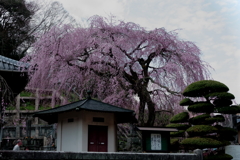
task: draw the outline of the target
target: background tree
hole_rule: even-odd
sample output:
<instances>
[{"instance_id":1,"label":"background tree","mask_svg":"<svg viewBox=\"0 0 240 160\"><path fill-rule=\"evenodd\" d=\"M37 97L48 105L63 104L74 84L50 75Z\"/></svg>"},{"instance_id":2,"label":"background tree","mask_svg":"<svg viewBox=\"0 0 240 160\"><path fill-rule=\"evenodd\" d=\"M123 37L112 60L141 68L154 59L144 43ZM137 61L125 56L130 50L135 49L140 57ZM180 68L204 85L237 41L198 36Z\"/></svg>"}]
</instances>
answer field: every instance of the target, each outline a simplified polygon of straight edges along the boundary
<instances>
[{"instance_id":1,"label":"background tree","mask_svg":"<svg viewBox=\"0 0 240 160\"><path fill-rule=\"evenodd\" d=\"M204 80L195 82L186 87L187 88L183 91L183 95L188 98L181 100L180 105L184 106L188 106L188 111L192 112L196 115L188 120L192 126L185 131L188 133L189 137L183 140L181 144L189 148L201 148L199 149L208 148L218 148L230 144L229 141L232 141L237 132L233 129L228 127L222 127L219 122L224 122L225 120L224 115L217 115L213 113L230 114L240 113L240 107L238 106L232 105L232 100L236 97L227 91L230 89L224 84L217 81L211 80ZM218 155L210 156L204 158L206 159L233 159L230 155L225 154L221 150Z\"/></svg>"},{"instance_id":2,"label":"background tree","mask_svg":"<svg viewBox=\"0 0 240 160\"><path fill-rule=\"evenodd\" d=\"M0 47L0 54L7 57L17 60L19 60L26 55L27 51L38 37L40 32L45 32L49 30L52 26L57 25L61 25L65 23L73 22L73 18L66 12L60 3L54 2L50 4L43 1L38 2L21 0L0 0L0 40L1 38Z\"/></svg>"},{"instance_id":3,"label":"background tree","mask_svg":"<svg viewBox=\"0 0 240 160\"><path fill-rule=\"evenodd\" d=\"M86 90L93 90L94 97L109 103L123 107L134 107L138 114L139 124L153 126L155 119L155 112L160 111L170 103L179 101L181 91L190 83L208 77L208 67L200 58L201 52L194 43L179 39L176 32L168 32L163 28L148 30L134 23L114 20L114 17L107 19L98 16L94 16L89 19L89 28L83 28L66 25L62 27L55 27L41 37L34 45L33 54L27 56L22 60L30 63L29 73L31 76L30 86L44 88L53 88L66 93L75 91L79 94L79 98L83 98ZM143 119L147 111L146 121Z\"/></svg>"},{"instance_id":4,"label":"background tree","mask_svg":"<svg viewBox=\"0 0 240 160\"><path fill-rule=\"evenodd\" d=\"M1 0L0 3L0 38L1 40L0 45L0 49L1 55L17 60L18 60L23 57L25 50L20 46L24 42L29 43L34 38L30 35L28 35L29 27L30 29L29 23L31 18L34 13L31 9L29 9L25 0Z\"/></svg>"},{"instance_id":5,"label":"background tree","mask_svg":"<svg viewBox=\"0 0 240 160\"><path fill-rule=\"evenodd\" d=\"M0 144L1 146L2 138L3 127L6 123L5 118L5 112L6 108L9 104L10 103L13 101L14 97L13 93L11 89L8 85L4 78L3 79L0 75L0 89L1 87L0 94L0 102L1 100L0 107Z\"/></svg>"}]
</instances>

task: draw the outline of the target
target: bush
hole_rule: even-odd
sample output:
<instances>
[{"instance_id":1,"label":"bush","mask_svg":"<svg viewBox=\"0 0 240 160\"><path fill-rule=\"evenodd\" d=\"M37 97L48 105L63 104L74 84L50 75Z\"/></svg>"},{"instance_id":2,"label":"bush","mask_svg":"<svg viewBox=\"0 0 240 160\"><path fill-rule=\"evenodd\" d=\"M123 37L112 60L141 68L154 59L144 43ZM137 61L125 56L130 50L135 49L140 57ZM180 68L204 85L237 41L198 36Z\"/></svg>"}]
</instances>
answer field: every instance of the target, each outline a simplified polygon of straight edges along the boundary
<instances>
[{"instance_id":1,"label":"bush","mask_svg":"<svg viewBox=\"0 0 240 160\"><path fill-rule=\"evenodd\" d=\"M229 114L233 114L240 113L240 107L235 105L227 107L225 107L217 108L218 113Z\"/></svg>"},{"instance_id":2,"label":"bush","mask_svg":"<svg viewBox=\"0 0 240 160\"><path fill-rule=\"evenodd\" d=\"M206 118L210 118L210 115L208 114L201 114L203 115L199 115L195 117L189 119L189 121L190 123L195 125L199 124L203 124L204 123Z\"/></svg>"},{"instance_id":3,"label":"bush","mask_svg":"<svg viewBox=\"0 0 240 160\"><path fill-rule=\"evenodd\" d=\"M179 140L176 138L172 138L171 140L170 138L170 143L171 145L175 145L179 144Z\"/></svg>"},{"instance_id":4,"label":"bush","mask_svg":"<svg viewBox=\"0 0 240 160\"><path fill-rule=\"evenodd\" d=\"M170 139L170 151L178 151L179 149L179 140L176 138L172 138L174 139Z\"/></svg>"},{"instance_id":5,"label":"bush","mask_svg":"<svg viewBox=\"0 0 240 160\"><path fill-rule=\"evenodd\" d=\"M215 92L227 92L229 89L226 85L220 82L212 80L202 80L193 83L187 86L183 92L183 95L189 97L201 97L210 93Z\"/></svg>"},{"instance_id":6,"label":"bush","mask_svg":"<svg viewBox=\"0 0 240 160\"><path fill-rule=\"evenodd\" d=\"M188 122L189 117L189 113L187 112L181 112L181 113L174 115L170 120L171 123L175 123Z\"/></svg>"},{"instance_id":7,"label":"bush","mask_svg":"<svg viewBox=\"0 0 240 160\"><path fill-rule=\"evenodd\" d=\"M176 132L170 132L170 137L183 137L185 132L185 130L180 130Z\"/></svg>"},{"instance_id":8,"label":"bush","mask_svg":"<svg viewBox=\"0 0 240 160\"><path fill-rule=\"evenodd\" d=\"M206 113L206 112L210 113L214 111L214 107L211 103L207 102L195 102L195 103L189 106L188 109L189 111L197 113Z\"/></svg>"},{"instance_id":9,"label":"bush","mask_svg":"<svg viewBox=\"0 0 240 160\"><path fill-rule=\"evenodd\" d=\"M188 98L183 98L185 99L181 100L179 104L181 105L179 106L187 106L192 104L194 102Z\"/></svg>"},{"instance_id":10,"label":"bush","mask_svg":"<svg viewBox=\"0 0 240 160\"><path fill-rule=\"evenodd\" d=\"M204 121L211 121L212 123L217 122L224 122L225 120L224 116L220 115L216 115L216 116L204 119L206 120Z\"/></svg>"},{"instance_id":11,"label":"bush","mask_svg":"<svg viewBox=\"0 0 240 160\"><path fill-rule=\"evenodd\" d=\"M165 125L167 126L165 127L176 128L180 130L185 130L189 128L190 126L191 125L183 124L167 124L169 125Z\"/></svg>"},{"instance_id":12,"label":"bush","mask_svg":"<svg viewBox=\"0 0 240 160\"><path fill-rule=\"evenodd\" d=\"M194 138L187 138L182 141L181 144L185 146L197 148L201 149L206 148L216 148L220 147L224 145L223 143L219 141L214 139L208 138L192 137Z\"/></svg>"},{"instance_id":13,"label":"bush","mask_svg":"<svg viewBox=\"0 0 240 160\"><path fill-rule=\"evenodd\" d=\"M213 102L213 105L214 103L215 107L219 107L230 106L232 104L232 100L228 99L215 99Z\"/></svg>"},{"instance_id":14,"label":"bush","mask_svg":"<svg viewBox=\"0 0 240 160\"><path fill-rule=\"evenodd\" d=\"M205 135L205 134L217 132L218 130L218 129L212 126L206 125L197 125L193 126L187 129L186 132L191 136Z\"/></svg>"},{"instance_id":15,"label":"bush","mask_svg":"<svg viewBox=\"0 0 240 160\"><path fill-rule=\"evenodd\" d=\"M229 127L221 127L223 128L219 129L219 133L221 134L230 135L236 135L237 133L238 132L234 129Z\"/></svg>"},{"instance_id":16,"label":"bush","mask_svg":"<svg viewBox=\"0 0 240 160\"><path fill-rule=\"evenodd\" d=\"M211 93L205 96L206 97L217 97L221 99L235 99L235 96L233 94L226 92L213 92L215 93Z\"/></svg>"}]
</instances>

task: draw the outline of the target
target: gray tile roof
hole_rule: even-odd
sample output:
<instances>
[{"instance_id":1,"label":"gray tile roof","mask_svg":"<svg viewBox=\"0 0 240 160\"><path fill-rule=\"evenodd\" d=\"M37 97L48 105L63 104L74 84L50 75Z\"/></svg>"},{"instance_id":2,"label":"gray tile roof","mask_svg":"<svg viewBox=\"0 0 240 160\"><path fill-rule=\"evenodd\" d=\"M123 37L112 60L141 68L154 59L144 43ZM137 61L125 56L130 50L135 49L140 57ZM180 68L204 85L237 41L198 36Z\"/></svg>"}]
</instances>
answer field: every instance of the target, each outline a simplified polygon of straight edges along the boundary
<instances>
[{"instance_id":1,"label":"gray tile roof","mask_svg":"<svg viewBox=\"0 0 240 160\"><path fill-rule=\"evenodd\" d=\"M11 89L13 93L14 97L18 95L21 91L23 91L28 82L28 78L27 69L29 65L29 64L14 60L10 58L5 57L1 55L0 56L0 75L3 79L4 78L8 85ZM23 67L25 68L22 68Z\"/></svg>"},{"instance_id":2,"label":"gray tile roof","mask_svg":"<svg viewBox=\"0 0 240 160\"><path fill-rule=\"evenodd\" d=\"M23 67L27 67L28 65L29 64L25 63L15 60L5 57L1 55L0 56L0 71L9 71L14 72L18 71L16 72L20 71L20 68Z\"/></svg>"},{"instance_id":3,"label":"gray tile roof","mask_svg":"<svg viewBox=\"0 0 240 160\"><path fill-rule=\"evenodd\" d=\"M76 111L81 110L87 110L101 112L108 112L115 113L117 121L117 123L124 123L132 121L136 122L134 111L132 110L122 108L95 100L94 100L90 98L86 99L75 102L65 105L61 106L51 109L37 112L32 116L37 117L38 117L46 121L50 124L53 123L57 123L58 115L60 113L76 110Z\"/></svg>"},{"instance_id":4,"label":"gray tile roof","mask_svg":"<svg viewBox=\"0 0 240 160\"><path fill-rule=\"evenodd\" d=\"M127 109L121 108L116 106L101 102L101 101L94 100L90 98L88 99L86 99L75 102L61 106L52 109L41 111L34 114L36 115L45 114L54 113L58 113L73 110L82 110L80 109L96 111L107 112L124 112L131 113L135 111Z\"/></svg>"}]
</instances>

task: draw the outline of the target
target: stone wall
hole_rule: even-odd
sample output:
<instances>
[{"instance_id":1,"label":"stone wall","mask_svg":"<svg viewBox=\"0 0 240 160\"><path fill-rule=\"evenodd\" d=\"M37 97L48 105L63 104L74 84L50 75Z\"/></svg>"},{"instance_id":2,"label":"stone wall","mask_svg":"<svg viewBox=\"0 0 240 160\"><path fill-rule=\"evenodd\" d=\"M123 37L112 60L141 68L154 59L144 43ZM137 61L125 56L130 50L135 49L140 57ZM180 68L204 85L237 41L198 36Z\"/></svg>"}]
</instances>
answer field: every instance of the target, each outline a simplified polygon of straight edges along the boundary
<instances>
[{"instance_id":1,"label":"stone wall","mask_svg":"<svg viewBox=\"0 0 240 160\"><path fill-rule=\"evenodd\" d=\"M0 151L0 159L3 160L33 160L31 159L38 160L69 160L67 159L76 160L102 160L106 159L117 160L202 160L202 151L197 149L192 153L140 153L118 152L106 153L100 152L102 153L96 152L67 152L45 151Z\"/></svg>"}]
</instances>

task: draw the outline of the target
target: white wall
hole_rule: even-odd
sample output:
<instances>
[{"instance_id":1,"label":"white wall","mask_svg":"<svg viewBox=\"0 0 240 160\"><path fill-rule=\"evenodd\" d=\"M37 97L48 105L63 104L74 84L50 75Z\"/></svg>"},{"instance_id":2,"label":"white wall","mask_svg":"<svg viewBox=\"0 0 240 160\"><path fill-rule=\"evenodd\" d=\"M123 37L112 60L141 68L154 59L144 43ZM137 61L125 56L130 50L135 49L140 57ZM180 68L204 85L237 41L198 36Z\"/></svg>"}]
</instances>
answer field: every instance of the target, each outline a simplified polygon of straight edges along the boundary
<instances>
[{"instance_id":1,"label":"white wall","mask_svg":"<svg viewBox=\"0 0 240 160\"><path fill-rule=\"evenodd\" d=\"M225 153L230 155L234 157L233 158L232 160L240 160L240 145L229 145L225 147Z\"/></svg>"},{"instance_id":2,"label":"white wall","mask_svg":"<svg viewBox=\"0 0 240 160\"><path fill-rule=\"evenodd\" d=\"M57 132L57 151L72 151L77 152L84 151L88 151L88 127L89 125L93 125L108 126L108 152L117 152L116 125L115 120L114 113L97 112L93 112L84 110L80 111L75 111L63 113L59 114L59 118ZM104 118L104 122L93 122L93 117L99 117ZM72 123L67 121L71 118L75 119Z\"/></svg>"}]
</instances>

